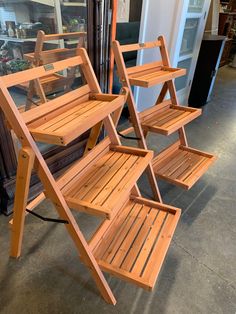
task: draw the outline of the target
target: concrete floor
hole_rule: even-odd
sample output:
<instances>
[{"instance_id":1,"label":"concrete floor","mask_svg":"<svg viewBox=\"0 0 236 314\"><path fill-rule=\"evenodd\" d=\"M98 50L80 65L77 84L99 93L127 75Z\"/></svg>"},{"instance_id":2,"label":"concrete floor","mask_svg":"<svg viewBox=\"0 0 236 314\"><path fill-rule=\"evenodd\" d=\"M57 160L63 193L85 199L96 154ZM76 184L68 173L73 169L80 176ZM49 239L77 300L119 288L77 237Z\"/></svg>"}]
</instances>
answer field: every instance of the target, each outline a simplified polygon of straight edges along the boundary
<instances>
[{"instance_id":1,"label":"concrete floor","mask_svg":"<svg viewBox=\"0 0 236 314\"><path fill-rule=\"evenodd\" d=\"M236 189L236 168L235 164L236 148L235 140L236 134L236 70L224 67L220 71L211 102L204 109L203 115L186 128L190 146L218 154L218 160L191 190L186 191L160 181L160 188L165 202L182 208L182 216L154 291L150 293L108 275L108 281L117 299L117 305L114 307L105 303L99 294L94 283L85 267L81 264L76 251L63 225L46 223L40 221L34 217L27 217L22 257L17 261L8 257L9 244L8 217L0 216L0 313L8 314L67 313L167 313L187 313L215 313L234 314L236 310L236 213L235 209ZM80 213L75 213L81 228L88 236L97 224L97 219ZM150 136L148 139L150 148L157 150L169 141L165 138ZM38 209L39 213L51 216L53 212L49 202L44 202ZM143 194L150 196L150 190L144 177L141 182Z\"/></svg>"}]
</instances>

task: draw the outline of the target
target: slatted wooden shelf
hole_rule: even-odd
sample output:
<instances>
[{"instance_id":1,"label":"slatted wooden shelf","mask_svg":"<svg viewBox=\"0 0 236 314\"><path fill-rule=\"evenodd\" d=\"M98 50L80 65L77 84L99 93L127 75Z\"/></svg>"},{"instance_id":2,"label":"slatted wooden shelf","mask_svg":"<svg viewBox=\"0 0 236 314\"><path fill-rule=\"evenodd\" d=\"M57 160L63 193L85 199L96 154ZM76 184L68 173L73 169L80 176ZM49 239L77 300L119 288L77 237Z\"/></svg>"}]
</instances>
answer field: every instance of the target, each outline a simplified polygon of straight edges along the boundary
<instances>
[{"instance_id":1,"label":"slatted wooden shelf","mask_svg":"<svg viewBox=\"0 0 236 314\"><path fill-rule=\"evenodd\" d=\"M140 149L120 146L107 145L106 140L95 147L92 152L87 154L82 160L77 162L59 181L59 185L62 186L62 191L69 207L87 212L96 215L111 219L123 205L129 196L129 194L136 182L153 158L153 152Z\"/></svg>"},{"instance_id":2,"label":"slatted wooden shelf","mask_svg":"<svg viewBox=\"0 0 236 314\"><path fill-rule=\"evenodd\" d=\"M185 125L200 116L202 111L201 109L192 108L190 107L179 106L172 105L171 100L166 100L161 103L150 108L144 111L139 114L140 119L143 130L151 132L159 133L165 135L169 135L176 131L181 127Z\"/></svg>"},{"instance_id":3,"label":"slatted wooden shelf","mask_svg":"<svg viewBox=\"0 0 236 314\"><path fill-rule=\"evenodd\" d=\"M102 270L110 273L115 276L133 283L148 290L152 290L154 286L159 273L180 216L180 209L165 205L156 202L141 198L134 198L133 200L129 200L127 204L121 209L116 218L107 228L101 226L97 231L90 242L90 246Z\"/></svg>"},{"instance_id":4,"label":"slatted wooden shelf","mask_svg":"<svg viewBox=\"0 0 236 314\"><path fill-rule=\"evenodd\" d=\"M180 141L173 144L156 156L153 161L153 166L155 174L160 178L164 179L172 183L180 186L188 190L193 186L196 182L207 170L215 160L216 158L214 155L184 146L180 145Z\"/></svg>"},{"instance_id":5,"label":"slatted wooden shelf","mask_svg":"<svg viewBox=\"0 0 236 314\"><path fill-rule=\"evenodd\" d=\"M65 146L100 121L106 117L106 116L122 106L124 101L124 96L120 95L106 95L102 94L90 95L85 93L83 97L76 98L78 91L76 90L55 99L22 114L23 118L35 140L52 144ZM82 89L86 92L88 88L85 85Z\"/></svg>"},{"instance_id":6,"label":"slatted wooden shelf","mask_svg":"<svg viewBox=\"0 0 236 314\"><path fill-rule=\"evenodd\" d=\"M147 88L176 78L182 76L186 74L186 70L185 69L166 67L168 66L154 66L151 68L146 69L145 65L143 66L139 66L137 70L132 73L132 69L137 68L135 67L131 68L131 70L126 72L128 72L128 78L131 85L139 86Z\"/></svg>"}]
</instances>

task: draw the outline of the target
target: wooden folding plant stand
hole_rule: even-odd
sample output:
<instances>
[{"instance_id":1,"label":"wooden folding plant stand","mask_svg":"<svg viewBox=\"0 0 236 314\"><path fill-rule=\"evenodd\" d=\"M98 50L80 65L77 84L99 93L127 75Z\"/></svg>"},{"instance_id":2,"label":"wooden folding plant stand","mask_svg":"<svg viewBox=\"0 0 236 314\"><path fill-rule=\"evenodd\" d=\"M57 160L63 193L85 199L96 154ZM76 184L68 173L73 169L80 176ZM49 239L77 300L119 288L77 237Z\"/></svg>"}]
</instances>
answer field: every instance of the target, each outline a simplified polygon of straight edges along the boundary
<instances>
[{"instance_id":1,"label":"wooden folding plant stand","mask_svg":"<svg viewBox=\"0 0 236 314\"><path fill-rule=\"evenodd\" d=\"M134 283L149 290L153 288L180 216L180 210L176 208L142 198L136 184L137 180L151 161L153 157L153 152L147 150L122 146L115 128L123 106L126 100L128 90L124 87L120 95L108 95L102 94L85 49L78 49L78 56L69 59L56 62L46 66L42 66L6 76L0 78L1 107L7 120L22 144L22 148L19 153L12 231L11 248L11 256L20 257L30 178L33 168L39 177L44 187L44 193L53 203L58 213L61 223L64 223L79 252L81 259L89 269L103 298L109 303L115 304L116 300L101 270L103 270L123 279ZM87 83L83 86L21 114L17 109L7 89L12 86L23 83L28 80L36 80L79 64ZM75 162L59 179L55 180L43 158L35 142L36 141L65 146L84 132L96 125L99 121L103 121L108 136L82 158ZM104 218L102 223L87 243L69 208L83 211L89 214L96 215Z\"/></svg>"},{"instance_id":2,"label":"wooden folding plant stand","mask_svg":"<svg viewBox=\"0 0 236 314\"><path fill-rule=\"evenodd\" d=\"M188 147L184 126L196 118L201 114L201 109L192 108L179 105L173 80L176 78L186 74L186 69L171 68L168 54L164 37L160 36L157 41L144 43L140 44L120 45L118 41L113 41L113 49L117 66L118 74L123 87L129 88L129 93L127 102L133 127L125 130L121 133L127 134L134 130L139 140L139 147L147 149L146 138L148 132L158 133L167 136L178 130L179 140L165 149L153 159L152 166L156 176L189 190L193 185L206 171L216 158L213 155ZM158 84L164 84L154 106L151 107L140 113L137 112L136 106L131 87L133 85L148 88ZM143 65L126 68L122 54L126 52L137 51L144 49L159 48L162 60ZM169 91L170 99L164 99Z\"/></svg>"}]
</instances>

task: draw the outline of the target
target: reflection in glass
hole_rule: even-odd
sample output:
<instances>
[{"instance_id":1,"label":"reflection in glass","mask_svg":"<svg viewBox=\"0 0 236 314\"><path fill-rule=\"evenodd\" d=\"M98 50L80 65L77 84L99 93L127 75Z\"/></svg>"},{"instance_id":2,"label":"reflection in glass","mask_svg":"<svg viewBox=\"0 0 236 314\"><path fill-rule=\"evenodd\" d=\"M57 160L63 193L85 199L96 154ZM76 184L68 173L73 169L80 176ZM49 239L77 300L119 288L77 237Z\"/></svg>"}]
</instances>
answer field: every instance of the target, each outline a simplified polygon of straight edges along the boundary
<instances>
[{"instance_id":1,"label":"reflection in glass","mask_svg":"<svg viewBox=\"0 0 236 314\"><path fill-rule=\"evenodd\" d=\"M188 12L191 13L201 13L204 5L204 0L191 0L189 1Z\"/></svg>"},{"instance_id":2,"label":"reflection in glass","mask_svg":"<svg viewBox=\"0 0 236 314\"><path fill-rule=\"evenodd\" d=\"M177 67L180 68L185 68L187 71L186 75L181 77L177 78L175 81L176 90L178 91L186 87L187 83L187 80L189 71L191 64L192 59L190 58L187 59L179 62Z\"/></svg>"},{"instance_id":3,"label":"reflection in glass","mask_svg":"<svg viewBox=\"0 0 236 314\"><path fill-rule=\"evenodd\" d=\"M194 48L195 41L198 27L199 19L197 18L190 18L192 19L187 19L185 25L183 37L181 46L180 55L181 56L189 54L193 52Z\"/></svg>"}]
</instances>

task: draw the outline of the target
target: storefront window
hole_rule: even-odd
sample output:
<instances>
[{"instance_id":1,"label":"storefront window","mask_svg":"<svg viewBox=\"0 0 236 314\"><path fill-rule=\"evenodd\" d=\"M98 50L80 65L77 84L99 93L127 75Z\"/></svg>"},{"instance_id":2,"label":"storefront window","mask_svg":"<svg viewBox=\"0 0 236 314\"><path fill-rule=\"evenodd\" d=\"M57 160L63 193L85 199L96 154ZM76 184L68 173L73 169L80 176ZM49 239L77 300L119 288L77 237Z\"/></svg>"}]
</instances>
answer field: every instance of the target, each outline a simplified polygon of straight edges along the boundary
<instances>
[{"instance_id":1,"label":"storefront window","mask_svg":"<svg viewBox=\"0 0 236 314\"><path fill-rule=\"evenodd\" d=\"M7 0L0 3L0 75L5 75L10 73L24 70L30 66L25 54L34 52L37 34L40 29L46 34L64 33L73 32L87 32L87 4L86 0L75 1L61 0L30 0L26 1L16 0ZM77 38L63 40L54 40L45 42L44 47L46 50L58 48L75 48L78 42ZM86 39L85 44L86 47Z\"/></svg>"}]
</instances>

